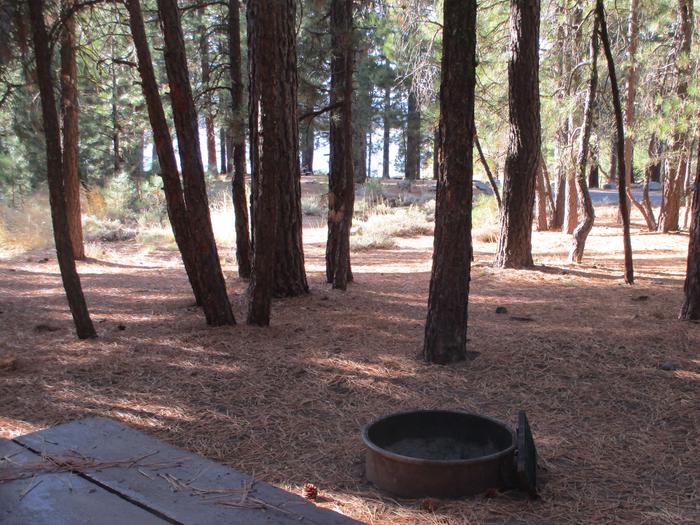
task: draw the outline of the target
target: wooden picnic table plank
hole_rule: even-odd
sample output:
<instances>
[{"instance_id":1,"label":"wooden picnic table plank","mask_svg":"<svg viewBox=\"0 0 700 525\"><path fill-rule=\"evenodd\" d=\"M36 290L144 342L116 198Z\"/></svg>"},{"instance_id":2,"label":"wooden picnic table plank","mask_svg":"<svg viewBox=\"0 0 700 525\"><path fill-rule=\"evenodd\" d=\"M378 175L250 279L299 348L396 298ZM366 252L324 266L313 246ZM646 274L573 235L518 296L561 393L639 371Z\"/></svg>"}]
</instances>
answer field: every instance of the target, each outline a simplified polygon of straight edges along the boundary
<instances>
[{"instance_id":1,"label":"wooden picnic table plank","mask_svg":"<svg viewBox=\"0 0 700 525\"><path fill-rule=\"evenodd\" d=\"M17 444L7 440L0 440L0 522L4 525L84 525L95 523L98 516L100 525L163 525L167 522L141 508L70 472L47 473L53 466L46 461ZM21 474L27 477L8 480ZM45 469L43 473L38 469Z\"/></svg>"},{"instance_id":2,"label":"wooden picnic table plank","mask_svg":"<svg viewBox=\"0 0 700 525\"><path fill-rule=\"evenodd\" d=\"M88 418L19 437L15 440L38 452L50 456L81 455L88 462L94 460L105 466L99 468L89 467L83 472L88 478L176 522L191 525L225 523L239 523L248 525L305 523L319 525L349 525L361 523L334 512L320 508L298 496L279 489L228 467L176 448L118 422L104 418ZM217 492L225 489L235 491L223 497ZM122 462L117 466L109 465L116 462Z\"/></svg>"}]
</instances>

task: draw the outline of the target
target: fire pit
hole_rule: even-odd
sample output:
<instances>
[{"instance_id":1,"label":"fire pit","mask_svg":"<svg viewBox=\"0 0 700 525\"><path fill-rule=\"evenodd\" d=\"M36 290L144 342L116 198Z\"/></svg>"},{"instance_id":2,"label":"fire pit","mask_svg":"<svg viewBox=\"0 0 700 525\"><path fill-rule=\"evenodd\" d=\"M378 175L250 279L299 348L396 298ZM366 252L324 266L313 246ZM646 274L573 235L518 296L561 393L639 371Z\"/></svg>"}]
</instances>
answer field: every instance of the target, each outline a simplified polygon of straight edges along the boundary
<instances>
[{"instance_id":1,"label":"fire pit","mask_svg":"<svg viewBox=\"0 0 700 525\"><path fill-rule=\"evenodd\" d=\"M455 498L477 494L490 489L522 488L532 496L536 496L536 451L525 412L519 412L517 433L501 422L485 416L461 411L431 410L420 410L394 414L380 418L365 427L363 437L366 447L366 478L380 488L400 497L438 497Z\"/></svg>"}]
</instances>

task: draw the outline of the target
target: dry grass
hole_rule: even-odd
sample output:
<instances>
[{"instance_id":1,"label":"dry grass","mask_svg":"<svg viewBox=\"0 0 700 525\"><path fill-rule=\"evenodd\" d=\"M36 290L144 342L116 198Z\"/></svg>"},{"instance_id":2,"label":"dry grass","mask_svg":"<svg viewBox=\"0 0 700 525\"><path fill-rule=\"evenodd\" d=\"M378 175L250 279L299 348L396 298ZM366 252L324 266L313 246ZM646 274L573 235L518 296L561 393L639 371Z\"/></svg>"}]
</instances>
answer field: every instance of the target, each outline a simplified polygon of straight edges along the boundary
<instances>
[{"instance_id":1,"label":"dry grass","mask_svg":"<svg viewBox=\"0 0 700 525\"><path fill-rule=\"evenodd\" d=\"M30 250L40 250L50 248L53 244L53 236L48 201L48 193L41 192L28 199L19 208L13 208L0 203L0 255L4 254L8 255L15 254Z\"/></svg>"},{"instance_id":2,"label":"dry grass","mask_svg":"<svg viewBox=\"0 0 700 525\"><path fill-rule=\"evenodd\" d=\"M571 238L558 233L533 233L537 267L529 271L498 271L490 267L494 245L476 241L470 300L469 346L481 355L471 363L447 367L425 365L420 359L431 256L432 237L397 238L394 249L353 253L354 283L345 294L327 288L324 277L323 227L304 231L311 295L274 302L272 327L207 328L192 298L175 252L167 246L148 249L134 243L111 243L99 259L79 266L100 339L81 342L74 338L54 259L44 263L40 255L0 261L0 357L17 356L14 369L0 370L0 429L7 437L91 414L108 416L298 493L307 482L318 486L321 504L369 523L382 524L581 523L700 523L698 432L700 425L700 326L677 322L687 236L634 234L637 285L622 285L620 229L600 223L590 234L585 265L564 266ZM376 491L364 481L360 429L376 416L417 407L464 408L513 422L518 409L527 410L540 456L543 499L533 502L509 494L439 503L434 511L421 510L421 501L396 500ZM230 262L225 268L237 320L244 320L246 283L231 277L235 271ZM674 372L658 369L667 360L678 365ZM533 322L512 321L509 315L531 317ZM495 314L495 306L507 306L510 315ZM40 323L58 330L38 329Z\"/></svg>"}]
</instances>

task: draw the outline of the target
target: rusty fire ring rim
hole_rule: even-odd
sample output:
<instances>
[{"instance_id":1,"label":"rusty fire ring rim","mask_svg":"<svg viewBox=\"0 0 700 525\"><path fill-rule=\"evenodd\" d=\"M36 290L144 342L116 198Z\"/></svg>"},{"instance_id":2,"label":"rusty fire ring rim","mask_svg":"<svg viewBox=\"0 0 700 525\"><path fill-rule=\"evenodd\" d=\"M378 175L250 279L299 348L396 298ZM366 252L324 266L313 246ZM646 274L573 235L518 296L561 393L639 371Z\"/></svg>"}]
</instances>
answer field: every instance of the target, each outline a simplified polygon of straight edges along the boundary
<instances>
[{"instance_id":1,"label":"rusty fire ring rim","mask_svg":"<svg viewBox=\"0 0 700 525\"><path fill-rule=\"evenodd\" d=\"M371 450L376 453L400 462L419 465L430 465L441 466L454 465L458 466L481 463L491 460L494 460L514 453L516 446L516 435L514 430L508 425L502 421L492 417L464 410L440 409L419 409L397 412L379 417L369 423L363 428L362 436L364 444ZM388 419L412 414L429 413L434 413L436 412L451 414L459 414L487 420L501 427L509 432L511 436L511 443L508 447L491 454L468 459L457 459L445 460L418 458L399 454L392 452L377 445L369 438L369 432L372 427Z\"/></svg>"}]
</instances>

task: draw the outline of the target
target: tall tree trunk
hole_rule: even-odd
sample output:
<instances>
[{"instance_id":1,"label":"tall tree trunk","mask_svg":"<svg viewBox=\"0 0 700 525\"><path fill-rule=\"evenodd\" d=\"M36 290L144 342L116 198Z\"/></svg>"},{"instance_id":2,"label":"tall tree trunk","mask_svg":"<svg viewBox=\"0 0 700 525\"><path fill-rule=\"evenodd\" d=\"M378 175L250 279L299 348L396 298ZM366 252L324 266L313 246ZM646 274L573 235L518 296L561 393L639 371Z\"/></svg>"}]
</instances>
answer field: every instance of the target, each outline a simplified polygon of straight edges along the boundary
<instances>
[{"instance_id":1,"label":"tall tree trunk","mask_svg":"<svg viewBox=\"0 0 700 525\"><path fill-rule=\"evenodd\" d=\"M630 230L629 209L627 205L626 192L624 147L624 130L623 117L618 84L607 28L603 0L596 0L596 11L602 43L605 52L612 94L616 128L616 142L618 173L618 190L620 215L622 219L625 267L625 283L634 284L634 276Z\"/></svg>"},{"instance_id":2,"label":"tall tree trunk","mask_svg":"<svg viewBox=\"0 0 700 525\"><path fill-rule=\"evenodd\" d=\"M349 244L350 231L352 223L354 203L354 178L352 144L352 97L353 51L352 0L331 0L330 21L331 45L331 84L330 103L340 105L330 120L330 167L328 205L328 236L326 250L326 279L335 289L346 290L347 282L352 280Z\"/></svg>"},{"instance_id":3,"label":"tall tree trunk","mask_svg":"<svg viewBox=\"0 0 700 525\"><path fill-rule=\"evenodd\" d=\"M569 256L569 261L578 263L582 261L586 240L593 226L595 218L595 212L586 181L586 168L588 161L589 142L593 126L593 115L596 104L596 93L598 78L597 64L598 48L598 28L599 22L596 16L593 26L590 48L590 56L591 68L588 92L585 100L583 125L581 129L579 151L577 157L577 187L582 213L582 219L574 230L572 246Z\"/></svg>"},{"instance_id":4,"label":"tall tree trunk","mask_svg":"<svg viewBox=\"0 0 700 525\"><path fill-rule=\"evenodd\" d=\"M236 242L236 256L239 276L246 279L251 277L252 269L252 250L249 230L248 207L246 196L245 177L245 143L243 89L240 32L240 17L239 0L229 0L228 24L229 40L229 55L232 92L231 147L231 158L233 165L232 190L232 196L235 218Z\"/></svg>"},{"instance_id":5,"label":"tall tree trunk","mask_svg":"<svg viewBox=\"0 0 700 525\"><path fill-rule=\"evenodd\" d=\"M153 139L164 190L167 210L176 243L180 251L185 269L197 303L200 307L204 303L190 224L171 136L159 92L147 39L139 0L128 0L126 4L129 14L129 22L137 56L141 85L153 134Z\"/></svg>"},{"instance_id":6,"label":"tall tree trunk","mask_svg":"<svg viewBox=\"0 0 700 525\"><path fill-rule=\"evenodd\" d=\"M545 188L543 168L541 161L537 168L535 192L535 207L537 211L536 216L536 231L548 231L547 208L546 193Z\"/></svg>"},{"instance_id":7,"label":"tall tree trunk","mask_svg":"<svg viewBox=\"0 0 700 525\"><path fill-rule=\"evenodd\" d=\"M569 75L565 80L567 84L567 93L569 97L574 98L577 103L574 109L569 112L568 122L567 151L565 168L566 172L566 193L563 229L567 234L573 234L578 222L578 200L576 180L576 164L574 156L574 140L575 132L579 127L579 123L582 119L578 101L577 88L581 81L580 67L576 67L583 47L582 42L582 6L575 1L569 12L569 25L573 30L573 34L569 34L567 39L568 51L566 58L568 61Z\"/></svg>"},{"instance_id":8,"label":"tall tree trunk","mask_svg":"<svg viewBox=\"0 0 700 525\"><path fill-rule=\"evenodd\" d=\"M306 175L313 175L315 140L314 132L315 134L313 119L306 119L302 126L301 132L302 134L301 154L302 160L302 173Z\"/></svg>"},{"instance_id":9,"label":"tall tree trunk","mask_svg":"<svg viewBox=\"0 0 700 525\"><path fill-rule=\"evenodd\" d=\"M500 218L500 230L495 265L502 268L522 268L532 266L531 236L536 175L541 155L541 136L539 90L539 40L540 0L510 0L510 28L511 56L508 66L510 135L504 170L503 211Z\"/></svg>"},{"instance_id":10,"label":"tall tree trunk","mask_svg":"<svg viewBox=\"0 0 700 525\"><path fill-rule=\"evenodd\" d=\"M423 352L425 361L442 364L465 360L467 356L466 346L467 340L468 302L472 249L471 238L472 185L473 171L474 105L476 29L476 0L445 0L440 96L439 155L439 177L437 185L433 257Z\"/></svg>"},{"instance_id":11,"label":"tall tree trunk","mask_svg":"<svg viewBox=\"0 0 700 525\"><path fill-rule=\"evenodd\" d=\"M410 91L408 97L408 107L406 137L405 179L410 180L416 180L420 178L421 116L418 106L417 98L414 92Z\"/></svg>"},{"instance_id":12,"label":"tall tree trunk","mask_svg":"<svg viewBox=\"0 0 700 525\"><path fill-rule=\"evenodd\" d=\"M543 177L545 185L545 193L549 207L550 215L550 222L549 229L552 229L551 223L552 224L554 214L556 207L555 203L549 174L545 157L542 154L541 159L541 165Z\"/></svg>"},{"instance_id":13,"label":"tall tree trunk","mask_svg":"<svg viewBox=\"0 0 700 525\"><path fill-rule=\"evenodd\" d=\"M79 130L78 119L79 113L77 83L77 68L75 42L75 16L71 15L65 20L61 40L61 48L60 52L61 60L61 107L63 123L63 180L66 203L66 212L70 238L75 259L85 259L81 217L79 165ZM73 7L73 0L62 0L62 11L67 14Z\"/></svg>"},{"instance_id":14,"label":"tall tree trunk","mask_svg":"<svg viewBox=\"0 0 700 525\"><path fill-rule=\"evenodd\" d=\"M555 159L556 191L555 205L549 227L551 231L563 229L566 202L565 198L566 176L566 161L569 137L568 118L560 116L555 137L554 151ZM559 0L556 11L559 22L555 41L557 57L557 61L555 65L555 73L558 79L558 84L556 94L556 102L561 108L567 101L570 72L570 58L567 52L567 26L568 16L566 12L566 0Z\"/></svg>"},{"instance_id":15,"label":"tall tree trunk","mask_svg":"<svg viewBox=\"0 0 700 525\"><path fill-rule=\"evenodd\" d=\"M353 92L353 161L355 182L361 184L365 182L368 176L367 166L368 162L367 137L370 130L372 106L372 92L373 88L369 74L358 75L358 86ZM357 70L360 71L367 66L369 46L366 42L362 42L357 51Z\"/></svg>"},{"instance_id":16,"label":"tall tree trunk","mask_svg":"<svg viewBox=\"0 0 700 525\"><path fill-rule=\"evenodd\" d=\"M276 179L278 186L278 215L276 252L275 256L273 297L292 297L305 294L309 292L305 270L302 234L301 184L300 177L298 116L296 35L295 24L296 1L289 0L290 12L286 12L285 26L280 29L279 36L285 43L282 47L276 78L276 92L275 103L279 106L278 113L283 120L278 125L285 129L279 136L279 148L285 155L278 160ZM265 141L269 140L265 134Z\"/></svg>"},{"instance_id":17,"label":"tall tree trunk","mask_svg":"<svg viewBox=\"0 0 700 525\"><path fill-rule=\"evenodd\" d=\"M89 315L75 263L68 223L64 188L59 120L54 93L54 83L51 73L51 55L47 33L43 15L43 0L28 0L38 80L39 86L46 146L47 173L51 213L57 257L64 287L78 337L83 339L96 337L96 333Z\"/></svg>"},{"instance_id":18,"label":"tall tree trunk","mask_svg":"<svg viewBox=\"0 0 700 525\"><path fill-rule=\"evenodd\" d=\"M593 159L590 164L590 171L588 179L588 188L599 188L599 165L597 159Z\"/></svg>"},{"instance_id":19,"label":"tall tree trunk","mask_svg":"<svg viewBox=\"0 0 700 525\"><path fill-rule=\"evenodd\" d=\"M219 138L220 172L222 175L227 173L228 162L227 155L227 134L226 130L223 126L219 131Z\"/></svg>"},{"instance_id":20,"label":"tall tree trunk","mask_svg":"<svg viewBox=\"0 0 700 525\"><path fill-rule=\"evenodd\" d=\"M687 158L686 154L687 140L687 133L678 126L673 134L670 147L671 167L664 182L662 203L658 223L658 231L665 232L679 229L679 218ZM678 14L679 38L676 58L674 66L677 80L675 95L683 106L688 98L688 91L691 47L693 28L693 0L678 0Z\"/></svg>"},{"instance_id":21,"label":"tall tree trunk","mask_svg":"<svg viewBox=\"0 0 700 525\"><path fill-rule=\"evenodd\" d=\"M176 0L158 0L158 11L164 32L165 54L165 62L169 83L172 108L178 144L178 151L182 168L185 201L188 212L194 250L200 279L203 307L207 323L211 325L233 325L235 321L228 297L211 223L199 139L198 116L194 105L188 71L184 40L178 7Z\"/></svg>"},{"instance_id":22,"label":"tall tree trunk","mask_svg":"<svg viewBox=\"0 0 700 525\"><path fill-rule=\"evenodd\" d=\"M300 172L298 156L298 128L296 104L296 75L295 0L261 0L248 3L248 35L250 90L251 167L255 182L254 243L254 254L248 314L248 324L269 325L271 297L278 288L281 279L289 276L280 273L281 258L297 247L288 244L301 244L300 209L294 209L299 200ZM306 280L303 271L303 253L299 252L301 260L293 262L300 265L303 279L301 294L306 290ZM299 225L291 227L280 222L298 219ZM298 280L298 276L292 275L290 280ZM293 270L297 267L290 265L286 267Z\"/></svg>"},{"instance_id":23,"label":"tall tree trunk","mask_svg":"<svg viewBox=\"0 0 700 525\"><path fill-rule=\"evenodd\" d=\"M119 99L119 90L117 82L116 65L114 60L111 65L111 106L112 128L113 169L113 174L116 175L120 172L122 164L121 137L121 126L119 120L117 100ZM116 58L114 44L112 41L111 48L112 59Z\"/></svg>"},{"instance_id":24,"label":"tall tree trunk","mask_svg":"<svg viewBox=\"0 0 700 525\"><path fill-rule=\"evenodd\" d=\"M638 42L639 29L638 22L638 0L630 0L628 27L628 41L627 58L628 66L625 78L625 87L626 93L624 115L624 126L629 131L625 139L624 149L625 157L625 178L628 191L628 207L632 198L631 192L633 164L634 139L630 131L634 124L635 116L636 84L636 54Z\"/></svg>"},{"instance_id":25,"label":"tall tree trunk","mask_svg":"<svg viewBox=\"0 0 700 525\"><path fill-rule=\"evenodd\" d=\"M630 7L628 27L628 49L627 54L628 68L625 81L626 91L624 118L624 124L628 131L626 138L624 151L626 172L625 177L627 189L628 208L632 204L637 207L644 218L649 231L653 231L655 227L655 221L653 215L645 205L637 201L632 193L634 148L634 139L629 130L634 126L635 116L636 84L636 56L639 31L638 16L638 0L630 0Z\"/></svg>"},{"instance_id":26,"label":"tall tree trunk","mask_svg":"<svg viewBox=\"0 0 700 525\"><path fill-rule=\"evenodd\" d=\"M391 122L390 118L391 104L391 90L389 84L384 88L383 111L383 162L382 179L390 179L390 168L389 164L390 152L390 140Z\"/></svg>"},{"instance_id":27,"label":"tall tree trunk","mask_svg":"<svg viewBox=\"0 0 700 525\"><path fill-rule=\"evenodd\" d=\"M210 81L210 69L208 29L206 21L206 8L198 8L199 26L199 48L202 86L202 90L208 89ZM217 168L214 119L211 113L213 101L211 96L208 92L204 97L204 118L206 138L207 154L207 171L210 173L215 173Z\"/></svg>"},{"instance_id":28,"label":"tall tree trunk","mask_svg":"<svg viewBox=\"0 0 700 525\"><path fill-rule=\"evenodd\" d=\"M692 214L690 227L686 278L684 285L684 301L682 305L679 318L685 320L700 320L700 145L699 143L698 154L698 162L696 166L696 174L692 202Z\"/></svg>"},{"instance_id":29,"label":"tall tree trunk","mask_svg":"<svg viewBox=\"0 0 700 525\"><path fill-rule=\"evenodd\" d=\"M610 166L609 171L608 182L612 184L616 183L616 179L618 170L618 154L616 144L616 138L614 134L611 138L610 149Z\"/></svg>"}]
</instances>

